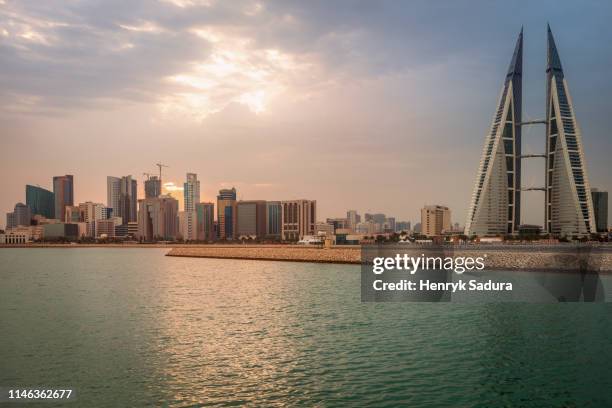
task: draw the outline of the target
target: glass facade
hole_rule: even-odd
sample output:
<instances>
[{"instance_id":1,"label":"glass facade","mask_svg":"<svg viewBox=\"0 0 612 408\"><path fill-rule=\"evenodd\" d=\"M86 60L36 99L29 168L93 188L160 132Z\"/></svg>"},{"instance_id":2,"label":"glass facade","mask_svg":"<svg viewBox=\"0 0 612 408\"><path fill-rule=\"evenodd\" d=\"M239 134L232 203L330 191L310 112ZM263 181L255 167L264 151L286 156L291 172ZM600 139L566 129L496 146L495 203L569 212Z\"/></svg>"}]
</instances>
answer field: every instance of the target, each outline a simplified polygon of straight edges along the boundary
<instances>
[{"instance_id":1,"label":"glass facade","mask_svg":"<svg viewBox=\"0 0 612 408\"><path fill-rule=\"evenodd\" d=\"M38 186L26 185L26 205L31 209L32 215L41 215L47 218L51 219L55 217L55 202L54 193Z\"/></svg>"}]
</instances>

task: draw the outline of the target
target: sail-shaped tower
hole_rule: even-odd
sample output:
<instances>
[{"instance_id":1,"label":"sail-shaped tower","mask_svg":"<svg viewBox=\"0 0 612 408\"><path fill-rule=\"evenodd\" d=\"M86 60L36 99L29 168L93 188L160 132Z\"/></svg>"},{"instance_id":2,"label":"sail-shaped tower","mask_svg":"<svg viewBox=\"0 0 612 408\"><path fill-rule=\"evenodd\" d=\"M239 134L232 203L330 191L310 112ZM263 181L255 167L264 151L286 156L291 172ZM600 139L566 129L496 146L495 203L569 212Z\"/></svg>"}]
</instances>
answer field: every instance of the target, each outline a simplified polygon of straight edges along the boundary
<instances>
[{"instance_id":1,"label":"sail-shaped tower","mask_svg":"<svg viewBox=\"0 0 612 408\"><path fill-rule=\"evenodd\" d=\"M523 34L521 29L508 71L506 75L490 130L486 137L468 214L465 230L467 235L476 235L481 236L510 234L516 232L520 223L521 149L522 72Z\"/></svg>"},{"instance_id":2,"label":"sail-shaped tower","mask_svg":"<svg viewBox=\"0 0 612 408\"><path fill-rule=\"evenodd\" d=\"M581 132L578 126L572 101L555 42L549 25L547 32L548 40L546 79L547 84L546 107L546 146L545 231L558 236L582 236L595 232L595 220L591 192L585 163Z\"/></svg>"}]
</instances>

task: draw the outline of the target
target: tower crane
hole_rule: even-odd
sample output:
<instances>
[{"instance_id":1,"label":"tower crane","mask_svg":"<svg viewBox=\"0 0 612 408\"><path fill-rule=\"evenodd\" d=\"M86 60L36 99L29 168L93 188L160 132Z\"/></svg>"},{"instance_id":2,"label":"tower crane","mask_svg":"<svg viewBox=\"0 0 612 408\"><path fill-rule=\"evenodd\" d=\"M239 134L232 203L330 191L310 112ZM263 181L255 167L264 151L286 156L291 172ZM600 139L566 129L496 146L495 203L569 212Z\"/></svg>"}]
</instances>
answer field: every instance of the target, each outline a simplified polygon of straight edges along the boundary
<instances>
[{"instance_id":1,"label":"tower crane","mask_svg":"<svg viewBox=\"0 0 612 408\"><path fill-rule=\"evenodd\" d=\"M159 169L159 179L162 180L162 167L166 167L166 168L170 167L160 162L159 162L155 164Z\"/></svg>"}]
</instances>

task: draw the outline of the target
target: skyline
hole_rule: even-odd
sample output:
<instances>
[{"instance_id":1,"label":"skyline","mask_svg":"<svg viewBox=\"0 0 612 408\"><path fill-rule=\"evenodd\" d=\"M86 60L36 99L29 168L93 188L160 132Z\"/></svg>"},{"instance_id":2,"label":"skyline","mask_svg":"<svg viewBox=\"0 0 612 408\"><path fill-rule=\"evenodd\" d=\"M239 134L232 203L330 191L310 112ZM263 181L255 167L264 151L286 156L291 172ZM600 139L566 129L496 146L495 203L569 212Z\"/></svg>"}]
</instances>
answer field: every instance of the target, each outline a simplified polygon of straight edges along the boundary
<instances>
[{"instance_id":1,"label":"skyline","mask_svg":"<svg viewBox=\"0 0 612 408\"><path fill-rule=\"evenodd\" d=\"M525 26L524 120L543 117L545 59L541 52L546 40L546 20L550 20L564 64L581 127L591 187L612 191L609 168L612 120L607 114L612 85L607 79L612 59L605 50L612 37L605 21L611 7L594 3L548 7L551 3L507 5L480 3L436 5L433 9L416 2L411 5L340 3L331 11L321 3L214 3L204 6L168 2L95 5L91 3L64 5L0 1L0 110L3 146L1 211L10 212L16 202L25 201L24 186L31 183L49 189L52 175L75 174L75 201L106 202L105 176L131 174L141 182L143 172L154 173L157 159L170 165L163 178L180 189L186 172L199 174L203 201L213 201L219 188L236 186L240 199L316 198L320 219L341 216L349 209L394 214L398 219L417 220L422 205L444 204L453 210L453 221L464 223L481 147L519 26ZM522 222L543 225L543 193L535 192L524 198ZM523 130L524 153L544 151L544 131L536 128ZM543 164L524 163L523 186L541 185ZM504 13L503 25L495 17Z\"/></svg>"}]
</instances>

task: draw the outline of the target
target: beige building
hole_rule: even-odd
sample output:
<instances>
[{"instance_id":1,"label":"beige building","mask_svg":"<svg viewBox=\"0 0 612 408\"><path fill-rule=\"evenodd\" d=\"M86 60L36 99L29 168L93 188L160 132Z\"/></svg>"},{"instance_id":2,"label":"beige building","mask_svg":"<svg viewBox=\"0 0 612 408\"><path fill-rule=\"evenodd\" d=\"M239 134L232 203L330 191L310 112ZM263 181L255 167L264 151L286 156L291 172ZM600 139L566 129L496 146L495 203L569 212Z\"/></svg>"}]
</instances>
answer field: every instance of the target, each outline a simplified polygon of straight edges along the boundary
<instances>
[{"instance_id":1,"label":"beige building","mask_svg":"<svg viewBox=\"0 0 612 408\"><path fill-rule=\"evenodd\" d=\"M315 235L316 213L316 200L312 200L300 199L301 200L281 201L281 234L282 240L289 241L297 241L307 235Z\"/></svg>"},{"instance_id":2,"label":"beige building","mask_svg":"<svg viewBox=\"0 0 612 408\"><path fill-rule=\"evenodd\" d=\"M116 220L112 218L110 219L99 219L95 221L96 229L95 227L96 233L96 238L105 237L110 238L115 237ZM121 217L116 217L119 218L121 221Z\"/></svg>"},{"instance_id":3,"label":"beige building","mask_svg":"<svg viewBox=\"0 0 612 408\"><path fill-rule=\"evenodd\" d=\"M190 241L197 240L197 216L196 211L182 211L178 213L178 217L179 237L186 241Z\"/></svg>"},{"instance_id":4,"label":"beige building","mask_svg":"<svg viewBox=\"0 0 612 408\"><path fill-rule=\"evenodd\" d=\"M429 206L425 206L421 211L421 222L422 234L429 236L436 236L451 230L451 213L448 207L437 205L431 205Z\"/></svg>"},{"instance_id":5,"label":"beige building","mask_svg":"<svg viewBox=\"0 0 612 408\"><path fill-rule=\"evenodd\" d=\"M89 201L89 202L82 203L78 206L80 213L81 218L80 221L85 222L87 226L87 230L86 237L97 237L95 229L96 221L103 219L103 211L104 205L100 203L94 203Z\"/></svg>"},{"instance_id":6,"label":"beige building","mask_svg":"<svg viewBox=\"0 0 612 408\"><path fill-rule=\"evenodd\" d=\"M171 196L163 195L155 198L147 198L139 200L138 223L138 238L146 241L169 240L175 240L178 233L178 201Z\"/></svg>"}]
</instances>

